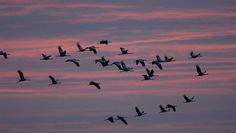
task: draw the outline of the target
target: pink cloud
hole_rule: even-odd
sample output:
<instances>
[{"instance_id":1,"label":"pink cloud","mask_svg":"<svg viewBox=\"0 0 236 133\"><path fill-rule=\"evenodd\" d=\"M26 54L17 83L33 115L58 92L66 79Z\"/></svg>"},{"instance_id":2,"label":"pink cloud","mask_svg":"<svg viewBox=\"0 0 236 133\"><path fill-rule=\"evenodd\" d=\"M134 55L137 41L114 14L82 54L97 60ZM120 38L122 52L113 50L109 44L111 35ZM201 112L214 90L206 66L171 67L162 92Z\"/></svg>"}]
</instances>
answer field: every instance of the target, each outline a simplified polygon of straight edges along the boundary
<instances>
[{"instance_id":1,"label":"pink cloud","mask_svg":"<svg viewBox=\"0 0 236 133\"><path fill-rule=\"evenodd\" d=\"M77 15L77 17L61 19L53 20L50 22L57 22L74 23L72 24L81 23L90 23L107 22L111 22L125 20L143 21L148 20L157 20L176 19L212 19L229 18L236 17L236 13L234 12L230 12L214 10L210 10L190 9L178 9L174 10L164 10L144 12L123 11L116 11L104 12L93 14L81 14Z\"/></svg>"}]
</instances>

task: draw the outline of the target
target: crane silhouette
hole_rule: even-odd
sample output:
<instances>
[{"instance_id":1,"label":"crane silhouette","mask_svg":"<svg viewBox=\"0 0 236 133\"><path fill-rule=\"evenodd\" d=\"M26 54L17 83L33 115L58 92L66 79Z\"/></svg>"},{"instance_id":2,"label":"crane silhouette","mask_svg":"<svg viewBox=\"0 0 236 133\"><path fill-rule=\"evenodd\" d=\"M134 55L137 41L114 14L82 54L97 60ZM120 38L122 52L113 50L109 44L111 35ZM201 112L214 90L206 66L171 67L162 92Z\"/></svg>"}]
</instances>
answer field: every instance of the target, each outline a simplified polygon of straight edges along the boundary
<instances>
[{"instance_id":1,"label":"crane silhouette","mask_svg":"<svg viewBox=\"0 0 236 133\"><path fill-rule=\"evenodd\" d=\"M125 117L117 115L117 120L118 120L122 121L125 125L129 125L128 124L125 118L128 118L126 117Z\"/></svg>"},{"instance_id":2,"label":"crane silhouette","mask_svg":"<svg viewBox=\"0 0 236 133\"><path fill-rule=\"evenodd\" d=\"M119 56L120 55L133 54L128 52L128 51L129 50L122 47L120 47L121 54L120 52Z\"/></svg>"},{"instance_id":3,"label":"crane silhouette","mask_svg":"<svg viewBox=\"0 0 236 133\"><path fill-rule=\"evenodd\" d=\"M89 85L93 85L98 89L100 90L101 89L100 84L94 81L90 81L89 84Z\"/></svg>"},{"instance_id":4,"label":"crane silhouette","mask_svg":"<svg viewBox=\"0 0 236 133\"><path fill-rule=\"evenodd\" d=\"M170 110L171 108L175 113L176 111L176 105L167 104L166 107L166 108Z\"/></svg>"},{"instance_id":5,"label":"crane silhouette","mask_svg":"<svg viewBox=\"0 0 236 133\"><path fill-rule=\"evenodd\" d=\"M135 110L137 114L136 116L138 116L136 117L142 116L146 114L148 114L143 111L140 111L138 107L136 106L135 105Z\"/></svg>"},{"instance_id":6,"label":"crane silhouette","mask_svg":"<svg viewBox=\"0 0 236 133\"><path fill-rule=\"evenodd\" d=\"M100 40L98 44L103 44L107 45L112 42L109 40L101 40L101 42Z\"/></svg>"},{"instance_id":7,"label":"crane silhouette","mask_svg":"<svg viewBox=\"0 0 236 133\"><path fill-rule=\"evenodd\" d=\"M139 63L144 67L145 67L145 61L147 60L143 59L138 59L135 61L137 66Z\"/></svg>"},{"instance_id":8,"label":"crane silhouette","mask_svg":"<svg viewBox=\"0 0 236 133\"><path fill-rule=\"evenodd\" d=\"M162 105L159 105L160 110L159 114L160 113L168 112L170 110L166 110Z\"/></svg>"},{"instance_id":9,"label":"crane silhouette","mask_svg":"<svg viewBox=\"0 0 236 133\"><path fill-rule=\"evenodd\" d=\"M60 46L58 46L59 57L69 56L65 53L67 53L67 51L62 49L62 47Z\"/></svg>"},{"instance_id":10,"label":"crane silhouette","mask_svg":"<svg viewBox=\"0 0 236 133\"><path fill-rule=\"evenodd\" d=\"M199 74L196 76L202 76L207 75L209 74L205 71L207 70L202 71L199 65L196 65L197 74Z\"/></svg>"},{"instance_id":11,"label":"crane silhouette","mask_svg":"<svg viewBox=\"0 0 236 133\"><path fill-rule=\"evenodd\" d=\"M190 58L194 58L193 59L195 58L202 57L201 53L194 53L192 50L190 53Z\"/></svg>"},{"instance_id":12,"label":"crane silhouette","mask_svg":"<svg viewBox=\"0 0 236 133\"><path fill-rule=\"evenodd\" d=\"M43 53L41 54L42 56L41 60L52 60L51 55L47 55Z\"/></svg>"},{"instance_id":13,"label":"crane silhouette","mask_svg":"<svg viewBox=\"0 0 236 133\"><path fill-rule=\"evenodd\" d=\"M30 79L26 79L22 71L20 70L16 71L18 72L20 78L17 82L17 83L25 81L30 81Z\"/></svg>"},{"instance_id":14,"label":"crane silhouette","mask_svg":"<svg viewBox=\"0 0 236 133\"><path fill-rule=\"evenodd\" d=\"M164 57L165 61L166 62L170 62L175 61L174 58L175 57L170 57L166 56Z\"/></svg>"},{"instance_id":15,"label":"crane silhouette","mask_svg":"<svg viewBox=\"0 0 236 133\"><path fill-rule=\"evenodd\" d=\"M186 95L184 93L183 97L185 101L184 103L196 102L197 101L193 98L196 98L193 96L190 98Z\"/></svg>"},{"instance_id":16,"label":"crane silhouette","mask_svg":"<svg viewBox=\"0 0 236 133\"><path fill-rule=\"evenodd\" d=\"M78 61L81 61L77 59L68 59L64 62L70 62L74 63L77 67L80 67L80 65Z\"/></svg>"},{"instance_id":17,"label":"crane silhouette","mask_svg":"<svg viewBox=\"0 0 236 133\"><path fill-rule=\"evenodd\" d=\"M94 52L92 53L97 54L97 49L95 48L99 48L94 46L89 46L88 48L90 52Z\"/></svg>"},{"instance_id":18,"label":"crane silhouette","mask_svg":"<svg viewBox=\"0 0 236 133\"><path fill-rule=\"evenodd\" d=\"M51 81L51 85L59 84L60 82L59 83L57 78L56 80L53 76L49 75L49 77Z\"/></svg>"},{"instance_id":19,"label":"crane silhouette","mask_svg":"<svg viewBox=\"0 0 236 133\"><path fill-rule=\"evenodd\" d=\"M95 64L99 63L98 62L104 67L108 66L110 61L105 59L104 55L103 57L102 55L101 59L97 59L95 60Z\"/></svg>"},{"instance_id":20,"label":"crane silhouette","mask_svg":"<svg viewBox=\"0 0 236 133\"><path fill-rule=\"evenodd\" d=\"M79 52L83 52L88 50L88 47L84 48L79 44L81 43L77 43L77 47L79 51Z\"/></svg>"}]
</instances>

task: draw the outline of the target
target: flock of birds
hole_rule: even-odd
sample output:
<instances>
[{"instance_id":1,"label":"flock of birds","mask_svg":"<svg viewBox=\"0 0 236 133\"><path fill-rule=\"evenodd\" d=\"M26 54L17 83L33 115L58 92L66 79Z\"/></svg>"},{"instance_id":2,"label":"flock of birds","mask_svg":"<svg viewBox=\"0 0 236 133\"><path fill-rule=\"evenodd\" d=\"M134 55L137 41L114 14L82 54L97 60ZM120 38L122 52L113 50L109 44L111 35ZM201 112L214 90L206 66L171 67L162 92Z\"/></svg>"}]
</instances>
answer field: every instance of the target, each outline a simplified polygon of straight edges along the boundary
<instances>
[{"instance_id":1,"label":"flock of birds","mask_svg":"<svg viewBox=\"0 0 236 133\"><path fill-rule=\"evenodd\" d=\"M115 121L120 120L122 122L126 125L128 125L128 123L126 119L127 117L116 115L118 116L110 116L106 119L104 120L107 121L108 121L112 123L115 123ZM174 112L176 112L176 109L177 105L167 104L166 106L160 105L159 104L160 112L158 113L163 113L168 112L172 110ZM196 102L196 101L194 97L195 96L189 97L188 96L184 94L183 97L185 101L183 102L186 103ZM136 106L135 107L136 114L135 117L139 117L147 114L146 112L142 111Z\"/></svg>"},{"instance_id":2,"label":"flock of birds","mask_svg":"<svg viewBox=\"0 0 236 133\"><path fill-rule=\"evenodd\" d=\"M101 58L94 60L95 64L96 64L100 63L103 67L115 65L118 69L120 71L126 72L130 71L134 71L133 68L128 66L125 62L121 60L121 61L110 62L110 60L107 60L103 55ZM170 62L175 61L174 57L171 57L165 56L163 60L159 55L156 55L156 59L150 62L150 64L155 65L157 66L159 70L163 70L162 63L163 62ZM85 48L83 47L78 43L76 45L77 47L79 52L84 52L88 51L92 52L96 55L98 53L97 48L99 47L95 46L90 46ZM111 116L104 120L113 123L118 120L122 121L125 125L129 125L126 119L127 117L116 115L118 116ZM160 111L160 113L163 113L168 112L172 110L172 111L176 112L176 105L168 104L165 106L159 105ZM155 73L153 69L150 69L146 68L146 74L142 74L143 80L153 80L153 77L158 76L158 75L153 74ZM58 53L60 54L55 57L66 57L66 56L70 57L70 56L66 50L65 50L60 46L58 46ZM25 81L30 81L31 79L26 78L22 71L18 69L19 79L17 82L18 83ZM195 76L203 76L209 74L205 71L207 70L202 70L199 65L196 65L196 69L197 75ZM184 103L188 103L195 102L194 96L190 97L184 94L183 97L184 99ZM73 63L78 67L80 67L80 60L73 58L69 58L71 59L66 59L65 62L69 62ZM146 67L146 64L147 60L145 59L138 59L136 60L135 61L136 65L141 65L142 67ZM135 105L136 117L144 116L143 115L147 114L146 112L142 111L136 106ZM60 84L61 82L57 79L51 75L48 76L50 80L52 85ZM194 59L202 56L201 53L195 53L191 50L189 58ZM120 54L118 55L122 55L133 54L128 51L129 50L122 47L120 47ZM42 56L41 60L53 60L52 55L48 55L42 52ZM98 89L100 90L102 88L98 82L94 81L91 81L87 84L94 86ZM10 54L4 51L0 50L0 55L2 55L4 59L8 59L8 55L10 55ZM102 45L107 45L112 42L108 40L102 40L97 44Z\"/></svg>"}]
</instances>

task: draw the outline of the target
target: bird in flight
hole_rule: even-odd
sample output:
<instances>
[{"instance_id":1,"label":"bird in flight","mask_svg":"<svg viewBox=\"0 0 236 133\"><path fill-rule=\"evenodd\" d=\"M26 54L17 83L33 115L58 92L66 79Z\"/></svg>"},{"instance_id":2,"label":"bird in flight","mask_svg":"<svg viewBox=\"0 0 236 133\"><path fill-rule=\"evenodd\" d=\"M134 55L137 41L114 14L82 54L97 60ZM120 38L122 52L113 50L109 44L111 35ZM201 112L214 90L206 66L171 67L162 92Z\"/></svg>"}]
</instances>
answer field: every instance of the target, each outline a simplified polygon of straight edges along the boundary
<instances>
[{"instance_id":1,"label":"bird in flight","mask_svg":"<svg viewBox=\"0 0 236 133\"><path fill-rule=\"evenodd\" d=\"M79 61L81 60L75 59L68 59L64 62L70 62L74 63L77 67L80 67Z\"/></svg>"},{"instance_id":2,"label":"bird in flight","mask_svg":"<svg viewBox=\"0 0 236 133\"><path fill-rule=\"evenodd\" d=\"M122 121L125 125L129 125L128 124L125 118L128 118L126 117L125 117L117 115L117 120L118 120Z\"/></svg>"},{"instance_id":3,"label":"bird in flight","mask_svg":"<svg viewBox=\"0 0 236 133\"><path fill-rule=\"evenodd\" d=\"M135 110L137 114L136 116L139 117L137 116L142 116L146 114L148 114L143 111L140 111L138 107L136 106L135 105Z\"/></svg>"},{"instance_id":4,"label":"bird in flight","mask_svg":"<svg viewBox=\"0 0 236 133\"><path fill-rule=\"evenodd\" d=\"M138 59L135 61L137 66L139 63L144 67L145 67L145 61L147 60L143 59Z\"/></svg>"},{"instance_id":5,"label":"bird in flight","mask_svg":"<svg viewBox=\"0 0 236 133\"><path fill-rule=\"evenodd\" d=\"M57 78L56 80L53 76L49 75L49 77L51 81L51 85L59 84L60 82L59 83Z\"/></svg>"},{"instance_id":6,"label":"bird in flight","mask_svg":"<svg viewBox=\"0 0 236 133\"><path fill-rule=\"evenodd\" d=\"M175 57L170 57L166 56L164 57L165 61L166 62L170 62L175 61L174 58Z\"/></svg>"},{"instance_id":7,"label":"bird in flight","mask_svg":"<svg viewBox=\"0 0 236 133\"><path fill-rule=\"evenodd\" d=\"M175 113L176 111L176 105L167 104L166 107L166 108L170 110L171 108Z\"/></svg>"},{"instance_id":8,"label":"bird in flight","mask_svg":"<svg viewBox=\"0 0 236 133\"><path fill-rule=\"evenodd\" d=\"M81 52L87 51L88 47L84 48L79 44L81 43L77 43L77 47L80 53Z\"/></svg>"},{"instance_id":9,"label":"bird in flight","mask_svg":"<svg viewBox=\"0 0 236 133\"><path fill-rule=\"evenodd\" d=\"M129 50L122 47L120 47L121 54L120 52L119 56L120 55L133 54L128 52L128 51Z\"/></svg>"},{"instance_id":10,"label":"bird in flight","mask_svg":"<svg viewBox=\"0 0 236 133\"><path fill-rule=\"evenodd\" d=\"M109 40L101 40L101 42L100 40L98 44L102 44L107 45L112 42Z\"/></svg>"},{"instance_id":11,"label":"bird in flight","mask_svg":"<svg viewBox=\"0 0 236 133\"><path fill-rule=\"evenodd\" d=\"M194 59L195 58L202 57L201 53L194 53L192 50L190 53L190 58Z\"/></svg>"},{"instance_id":12,"label":"bird in flight","mask_svg":"<svg viewBox=\"0 0 236 133\"><path fill-rule=\"evenodd\" d=\"M65 53L67 53L67 51L62 49L62 47L60 46L58 46L59 57L69 56Z\"/></svg>"},{"instance_id":13,"label":"bird in flight","mask_svg":"<svg viewBox=\"0 0 236 133\"><path fill-rule=\"evenodd\" d=\"M160 113L168 112L170 110L166 110L162 105L159 105L160 110L159 114Z\"/></svg>"},{"instance_id":14,"label":"bird in flight","mask_svg":"<svg viewBox=\"0 0 236 133\"><path fill-rule=\"evenodd\" d=\"M95 64L99 63L98 62L104 67L108 66L110 61L105 59L104 55L103 57L102 55L101 59L97 59L95 60Z\"/></svg>"},{"instance_id":15,"label":"bird in flight","mask_svg":"<svg viewBox=\"0 0 236 133\"><path fill-rule=\"evenodd\" d=\"M195 97L193 96L190 98L184 94L183 97L185 101L184 103L196 102L197 101L193 98Z\"/></svg>"},{"instance_id":16,"label":"bird in flight","mask_svg":"<svg viewBox=\"0 0 236 133\"><path fill-rule=\"evenodd\" d=\"M91 53L91 51L95 54L97 54L97 49L95 48L99 48L94 46L89 46L88 48Z\"/></svg>"},{"instance_id":17,"label":"bird in flight","mask_svg":"<svg viewBox=\"0 0 236 133\"><path fill-rule=\"evenodd\" d=\"M100 90L101 89L100 84L94 81L90 81L89 85L93 85L98 89Z\"/></svg>"},{"instance_id":18,"label":"bird in flight","mask_svg":"<svg viewBox=\"0 0 236 133\"><path fill-rule=\"evenodd\" d=\"M16 71L18 72L20 78L17 83L25 81L29 81L31 79L26 79L22 71L20 70Z\"/></svg>"},{"instance_id":19,"label":"bird in flight","mask_svg":"<svg viewBox=\"0 0 236 133\"><path fill-rule=\"evenodd\" d=\"M41 60L52 60L51 55L47 55L43 53L41 54L42 56Z\"/></svg>"},{"instance_id":20,"label":"bird in flight","mask_svg":"<svg viewBox=\"0 0 236 133\"><path fill-rule=\"evenodd\" d=\"M199 74L196 76L202 76L207 75L209 74L205 71L207 70L202 71L199 65L196 65L197 74Z\"/></svg>"}]
</instances>

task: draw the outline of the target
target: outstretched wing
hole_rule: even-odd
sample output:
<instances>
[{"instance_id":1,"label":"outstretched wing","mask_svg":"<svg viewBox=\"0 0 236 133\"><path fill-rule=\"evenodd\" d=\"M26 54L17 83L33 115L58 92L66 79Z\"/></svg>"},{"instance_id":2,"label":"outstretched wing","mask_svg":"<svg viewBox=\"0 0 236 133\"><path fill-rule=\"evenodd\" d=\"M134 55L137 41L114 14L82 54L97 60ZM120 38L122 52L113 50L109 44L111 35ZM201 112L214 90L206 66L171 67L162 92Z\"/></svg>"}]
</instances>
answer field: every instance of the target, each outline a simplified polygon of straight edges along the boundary
<instances>
[{"instance_id":1,"label":"outstretched wing","mask_svg":"<svg viewBox=\"0 0 236 133\"><path fill-rule=\"evenodd\" d=\"M62 50L61 46L58 46L58 50L61 55L63 52L63 48Z\"/></svg>"},{"instance_id":2,"label":"outstretched wing","mask_svg":"<svg viewBox=\"0 0 236 133\"><path fill-rule=\"evenodd\" d=\"M166 111L166 109L161 105L159 105L160 110L162 111Z\"/></svg>"},{"instance_id":3,"label":"outstretched wing","mask_svg":"<svg viewBox=\"0 0 236 133\"><path fill-rule=\"evenodd\" d=\"M25 79L24 74L23 75L22 71L18 70L18 73L20 77L20 79Z\"/></svg>"},{"instance_id":4,"label":"outstretched wing","mask_svg":"<svg viewBox=\"0 0 236 133\"><path fill-rule=\"evenodd\" d=\"M202 72L199 66L200 65L196 65L197 72L199 75L203 73Z\"/></svg>"},{"instance_id":5,"label":"outstretched wing","mask_svg":"<svg viewBox=\"0 0 236 133\"><path fill-rule=\"evenodd\" d=\"M54 77L50 75L49 76L50 80L51 78L52 83L55 83L56 81Z\"/></svg>"},{"instance_id":6,"label":"outstretched wing","mask_svg":"<svg viewBox=\"0 0 236 133\"><path fill-rule=\"evenodd\" d=\"M126 121L123 117L119 119L126 125L128 125L127 121Z\"/></svg>"},{"instance_id":7,"label":"outstretched wing","mask_svg":"<svg viewBox=\"0 0 236 133\"><path fill-rule=\"evenodd\" d=\"M145 66L145 62L143 61L139 62L143 65L141 66Z\"/></svg>"},{"instance_id":8,"label":"outstretched wing","mask_svg":"<svg viewBox=\"0 0 236 133\"><path fill-rule=\"evenodd\" d=\"M135 106L136 113L139 115L142 114L138 108L139 107Z\"/></svg>"},{"instance_id":9,"label":"outstretched wing","mask_svg":"<svg viewBox=\"0 0 236 133\"><path fill-rule=\"evenodd\" d=\"M156 63L156 64L160 70L163 70L163 68L160 62Z\"/></svg>"},{"instance_id":10,"label":"outstretched wing","mask_svg":"<svg viewBox=\"0 0 236 133\"><path fill-rule=\"evenodd\" d=\"M189 101L190 100L184 93L183 98L186 100L184 101Z\"/></svg>"}]
</instances>

